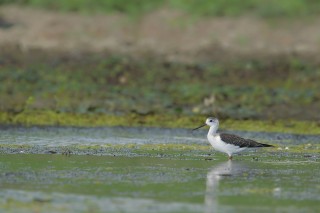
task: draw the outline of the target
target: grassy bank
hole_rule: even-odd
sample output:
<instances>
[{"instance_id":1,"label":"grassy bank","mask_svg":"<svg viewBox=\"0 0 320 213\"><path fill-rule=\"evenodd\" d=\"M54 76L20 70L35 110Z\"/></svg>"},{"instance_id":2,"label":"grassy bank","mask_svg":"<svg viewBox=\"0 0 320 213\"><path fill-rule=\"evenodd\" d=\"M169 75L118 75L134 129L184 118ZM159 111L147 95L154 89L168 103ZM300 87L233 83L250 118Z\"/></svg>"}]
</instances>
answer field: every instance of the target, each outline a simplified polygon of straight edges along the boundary
<instances>
[{"instance_id":1,"label":"grassy bank","mask_svg":"<svg viewBox=\"0 0 320 213\"><path fill-rule=\"evenodd\" d=\"M88 1L84 0L80 1L73 0L69 1L59 0L51 1L53 0L0 0L0 4L4 4L13 3L62 11L76 11L86 13L123 13L134 16L144 14L148 12L162 8L169 8L183 11L193 16L226 16L253 15L270 18L279 17L306 17L319 14L320 10L320 4L318 1L306 0L288 0L278 1L262 0L258 1L252 0L231 0L227 1L219 0L214 1L206 0L187 0L152 0L154 1L144 0L133 1L127 0L94 0Z\"/></svg>"},{"instance_id":2,"label":"grassy bank","mask_svg":"<svg viewBox=\"0 0 320 213\"><path fill-rule=\"evenodd\" d=\"M166 114L179 116L204 115L215 115L221 118L243 119L300 120L319 121L320 95L320 88L319 83L320 79L318 61L291 56L282 56L246 58L240 58L233 61L214 59L207 63L185 64L164 61L156 57L148 56L137 59L126 56L107 54L88 54L70 55L49 53L38 51L22 52L18 50L6 48L2 53L2 65L0 69L0 111L16 114L27 111L41 111L58 113L81 114L132 114L145 115Z\"/></svg>"}]
</instances>

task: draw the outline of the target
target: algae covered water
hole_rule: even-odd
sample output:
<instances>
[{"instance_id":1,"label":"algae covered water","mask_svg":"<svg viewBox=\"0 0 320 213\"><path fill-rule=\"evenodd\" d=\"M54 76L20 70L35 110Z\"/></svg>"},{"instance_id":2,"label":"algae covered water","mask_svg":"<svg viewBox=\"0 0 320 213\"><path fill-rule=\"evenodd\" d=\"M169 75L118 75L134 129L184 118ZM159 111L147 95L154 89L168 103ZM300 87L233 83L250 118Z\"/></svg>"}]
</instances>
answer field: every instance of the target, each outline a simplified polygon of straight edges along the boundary
<instances>
[{"instance_id":1,"label":"algae covered water","mask_svg":"<svg viewBox=\"0 0 320 213\"><path fill-rule=\"evenodd\" d=\"M224 154L214 152L204 138L206 131L200 131L194 134L185 129L129 128L40 128L9 127L1 129L0 184L0 211L7 212L258 212L318 212L320 200L320 184L319 155L317 142L319 135L300 135L248 132L237 132L237 134L279 145L276 149L253 150L234 157L235 161L228 161Z\"/></svg>"},{"instance_id":2,"label":"algae covered water","mask_svg":"<svg viewBox=\"0 0 320 213\"><path fill-rule=\"evenodd\" d=\"M93 156L33 155L29 154L13 155L3 154L1 158L0 194L1 200L0 211L19 212L78 212L180 212L248 212L253 211L271 212L317 212L319 208L320 195L319 162L311 161L288 160L284 162L265 158L261 161L253 161L248 158L232 162L219 159L217 161L196 159L172 159L157 157L129 157Z\"/></svg>"}]
</instances>

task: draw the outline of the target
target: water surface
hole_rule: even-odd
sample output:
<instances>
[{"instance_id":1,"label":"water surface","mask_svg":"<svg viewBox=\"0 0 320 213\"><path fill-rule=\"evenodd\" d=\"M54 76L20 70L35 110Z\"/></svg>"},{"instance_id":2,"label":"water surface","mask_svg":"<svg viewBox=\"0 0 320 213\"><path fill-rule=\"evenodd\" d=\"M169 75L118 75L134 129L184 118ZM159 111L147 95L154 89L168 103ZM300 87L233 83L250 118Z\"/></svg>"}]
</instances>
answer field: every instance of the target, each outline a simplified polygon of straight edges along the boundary
<instances>
[{"instance_id":1,"label":"water surface","mask_svg":"<svg viewBox=\"0 0 320 213\"><path fill-rule=\"evenodd\" d=\"M255 211L270 212L270 210L277 212L317 212L319 208L320 197L319 162L310 160L301 161L297 160L283 162L265 158L260 161L252 161L249 157L244 157L240 160L231 162L223 159L214 160L192 159L172 159L156 157L122 157L73 155L69 156L57 155L35 155L25 154L11 155L3 154L1 158L0 169L1 167L0 184L2 189L0 193L1 211L21 212L19 211L32 212L36 209L48 212L86 212L90 211L97 212L199 212L250 212Z\"/></svg>"},{"instance_id":2,"label":"water surface","mask_svg":"<svg viewBox=\"0 0 320 213\"><path fill-rule=\"evenodd\" d=\"M123 127L101 128L44 127L7 127L0 128L0 212L7 212L271 212L319 212L320 194L319 135L299 135L276 133L230 131L241 136L276 145L277 148L269 149L251 150L235 156L233 161L227 161L226 155L211 150L206 138L206 130L194 132L184 129L146 128L127 128ZM298 151L295 147L301 147Z\"/></svg>"}]
</instances>

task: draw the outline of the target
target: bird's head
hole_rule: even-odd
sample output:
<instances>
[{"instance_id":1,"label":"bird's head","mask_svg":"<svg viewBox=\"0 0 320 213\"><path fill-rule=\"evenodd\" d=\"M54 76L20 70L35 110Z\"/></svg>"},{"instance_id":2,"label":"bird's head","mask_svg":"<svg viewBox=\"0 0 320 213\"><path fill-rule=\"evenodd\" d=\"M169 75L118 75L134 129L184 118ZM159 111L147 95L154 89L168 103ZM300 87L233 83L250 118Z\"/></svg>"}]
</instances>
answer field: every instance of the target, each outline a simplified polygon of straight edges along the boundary
<instances>
[{"instance_id":1,"label":"bird's head","mask_svg":"<svg viewBox=\"0 0 320 213\"><path fill-rule=\"evenodd\" d=\"M205 124L209 126L216 126L218 123L219 125L219 123L218 119L213 117L209 117L208 119L207 117Z\"/></svg>"},{"instance_id":2,"label":"bird's head","mask_svg":"<svg viewBox=\"0 0 320 213\"><path fill-rule=\"evenodd\" d=\"M192 130L196 130L203 127L207 125L211 127L212 126L218 126L219 124L219 123L218 119L213 117L210 117L206 119L205 124L202 125Z\"/></svg>"}]
</instances>

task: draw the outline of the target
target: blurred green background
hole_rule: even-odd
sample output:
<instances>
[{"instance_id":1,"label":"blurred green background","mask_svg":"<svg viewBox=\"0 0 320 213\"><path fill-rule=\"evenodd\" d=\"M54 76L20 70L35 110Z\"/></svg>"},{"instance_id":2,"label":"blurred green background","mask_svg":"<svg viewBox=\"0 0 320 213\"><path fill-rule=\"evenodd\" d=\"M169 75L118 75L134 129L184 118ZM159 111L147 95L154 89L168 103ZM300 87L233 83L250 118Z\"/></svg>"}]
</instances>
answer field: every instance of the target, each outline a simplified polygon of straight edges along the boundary
<instances>
[{"instance_id":1,"label":"blurred green background","mask_svg":"<svg viewBox=\"0 0 320 213\"><path fill-rule=\"evenodd\" d=\"M230 1L219 0L151 0L153 1L145 0L70 0L0 0L1 4L10 4L15 3L26 6L32 6L49 9L64 11L77 11L89 13L101 12L102 13L119 12L134 15L142 15L147 12L151 12L154 10L165 7L184 11L191 15L204 16L234 16L251 14L263 17L295 17L315 15L319 14L320 8L320 2L315 0L284 0L280 1L272 0L228 0Z\"/></svg>"},{"instance_id":2,"label":"blurred green background","mask_svg":"<svg viewBox=\"0 0 320 213\"><path fill-rule=\"evenodd\" d=\"M319 64L320 34L317 28L320 18L320 2L313 0L285 0L281 1L267 0L231 0L227 1L191 0L86 0L1 0L0 21L0 99L1 122L9 123L14 121L14 117L27 111L35 115L39 112L74 114L104 114L120 116L133 115L196 116L213 115L223 118L239 120L306 120L320 123L320 71ZM110 40L103 40L106 36Z\"/></svg>"}]
</instances>

